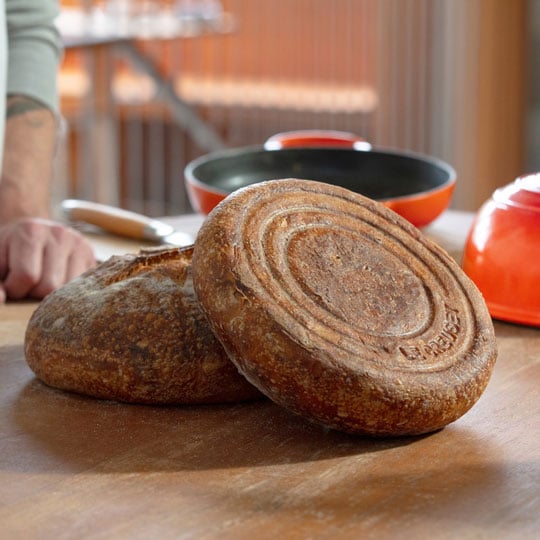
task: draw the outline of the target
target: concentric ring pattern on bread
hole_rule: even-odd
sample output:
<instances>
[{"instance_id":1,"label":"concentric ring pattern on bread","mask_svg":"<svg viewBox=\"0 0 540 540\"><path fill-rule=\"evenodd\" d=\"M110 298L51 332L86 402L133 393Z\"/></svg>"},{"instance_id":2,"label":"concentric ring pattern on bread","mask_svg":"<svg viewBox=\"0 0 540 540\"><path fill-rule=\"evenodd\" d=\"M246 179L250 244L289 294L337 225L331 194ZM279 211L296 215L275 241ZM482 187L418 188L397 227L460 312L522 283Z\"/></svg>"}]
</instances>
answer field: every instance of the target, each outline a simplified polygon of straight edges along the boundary
<instances>
[{"instance_id":1,"label":"concentric ring pattern on bread","mask_svg":"<svg viewBox=\"0 0 540 540\"><path fill-rule=\"evenodd\" d=\"M193 257L193 277L196 293L212 328L237 367L252 384L277 403L306 418L332 428L372 435L410 435L434 431L461 417L477 401L487 384L497 355L492 322L480 293L453 259L410 224L380 204L342 188L307 180L284 179L257 184L235 192L212 211L199 231Z\"/></svg>"}]
</instances>

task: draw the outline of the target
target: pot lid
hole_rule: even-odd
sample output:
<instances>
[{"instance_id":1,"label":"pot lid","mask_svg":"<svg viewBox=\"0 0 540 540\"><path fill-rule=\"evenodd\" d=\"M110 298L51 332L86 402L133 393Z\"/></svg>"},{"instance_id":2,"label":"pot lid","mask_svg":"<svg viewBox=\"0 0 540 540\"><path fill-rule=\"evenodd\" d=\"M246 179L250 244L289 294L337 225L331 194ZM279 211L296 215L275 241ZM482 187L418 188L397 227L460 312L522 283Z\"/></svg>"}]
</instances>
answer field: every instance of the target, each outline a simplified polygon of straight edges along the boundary
<instances>
[{"instance_id":1,"label":"pot lid","mask_svg":"<svg viewBox=\"0 0 540 540\"><path fill-rule=\"evenodd\" d=\"M307 180L285 179L260 183L235 192L213 210L203 225L196 240L193 261L193 277L197 295L215 333L242 374L272 400L298 414L329 427L357 433L377 435L420 434L438 429L460 417L474 404L486 386L497 354L492 323L480 293L450 256L401 217L379 203L339 187Z\"/></svg>"},{"instance_id":2,"label":"pot lid","mask_svg":"<svg viewBox=\"0 0 540 540\"><path fill-rule=\"evenodd\" d=\"M534 173L518 177L514 182L496 190L493 195L493 199L497 203L535 212L540 212L540 173Z\"/></svg>"}]
</instances>

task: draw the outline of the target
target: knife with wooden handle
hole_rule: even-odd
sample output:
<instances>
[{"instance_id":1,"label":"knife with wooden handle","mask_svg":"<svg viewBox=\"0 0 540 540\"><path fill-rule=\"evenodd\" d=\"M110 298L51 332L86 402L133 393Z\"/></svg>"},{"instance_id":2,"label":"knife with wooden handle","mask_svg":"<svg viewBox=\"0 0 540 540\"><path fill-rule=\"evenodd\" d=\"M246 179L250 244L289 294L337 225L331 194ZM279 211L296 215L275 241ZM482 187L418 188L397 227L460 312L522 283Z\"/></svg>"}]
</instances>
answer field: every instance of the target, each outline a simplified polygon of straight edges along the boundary
<instances>
[{"instance_id":1,"label":"knife with wooden handle","mask_svg":"<svg viewBox=\"0 0 540 540\"><path fill-rule=\"evenodd\" d=\"M190 245L195 241L191 235L182 231L176 231L171 225L134 212L108 205L89 201L73 199L62 200L61 206L64 216L71 221L79 221L94 225L114 234L139 240L145 240L178 246L185 246Z\"/></svg>"}]
</instances>

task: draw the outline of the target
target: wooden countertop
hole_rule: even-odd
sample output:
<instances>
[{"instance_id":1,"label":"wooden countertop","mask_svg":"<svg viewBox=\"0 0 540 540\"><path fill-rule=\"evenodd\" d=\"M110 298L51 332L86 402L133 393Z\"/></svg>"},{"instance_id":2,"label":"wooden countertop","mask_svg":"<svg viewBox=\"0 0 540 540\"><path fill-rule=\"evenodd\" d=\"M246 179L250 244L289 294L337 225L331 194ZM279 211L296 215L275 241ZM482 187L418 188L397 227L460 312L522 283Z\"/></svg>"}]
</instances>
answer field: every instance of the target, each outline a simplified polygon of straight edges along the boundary
<instances>
[{"instance_id":1,"label":"wooden countertop","mask_svg":"<svg viewBox=\"0 0 540 540\"><path fill-rule=\"evenodd\" d=\"M31 539L236 539L337 539L383 538L492 539L532 539L540 536L540 329L495 322L500 356L485 394L468 414L438 433L414 438L375 440L325 430L292 416L269 401L225 406L171 407L134 406L99 401L50 389L36 380L24 361L23 344L26 322L37 304L22 302L0 307L0 537ZM457 257L470 222L470 215L448 212L426 231ZM103 255L132 249L134 244L116 239L95 238L97 249ZM172 221L190 232L196 230L201 219L189 217Z\"/></svg>"}]
</instances>

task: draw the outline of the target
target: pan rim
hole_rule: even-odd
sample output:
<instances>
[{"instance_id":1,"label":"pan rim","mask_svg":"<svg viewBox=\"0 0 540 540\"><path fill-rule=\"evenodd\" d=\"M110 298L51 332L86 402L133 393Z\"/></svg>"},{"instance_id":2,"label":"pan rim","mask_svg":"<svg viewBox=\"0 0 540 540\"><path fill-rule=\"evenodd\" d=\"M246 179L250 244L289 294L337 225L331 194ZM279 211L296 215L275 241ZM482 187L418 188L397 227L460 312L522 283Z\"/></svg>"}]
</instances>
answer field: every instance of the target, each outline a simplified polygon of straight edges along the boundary
<instances>
[{"instance_id":1,"label":"pan rim","mask_svg":"<svg viewBox=\"0 0 540 540\"><path fill-rule=\"evenodd\" d=\"M272 152L283 152L292 153L309 151L324 150L329 153L348 152L364 152L382 156L386 155L396 157L409 159L431 165L446 173L447 177L445 181L431 188L404 195L374 199L378 201L399 201L412 200L447 189L456 183L457 175L456 170L447 162L437 157L431 155L413 151L382 147L374 147L370 149L357 149L323 146L295 147L271 150L265 149L263 145L252 145L248 146L222 149L205 154L194 159L187 164L184 169L185 181L206 191L214 194L227 196L237 190L226 190L211 185L201 180L196 176L195 172L198 167L215 160L225 158L233 158L241 155Z\"/></svg>"}]
</instances>

